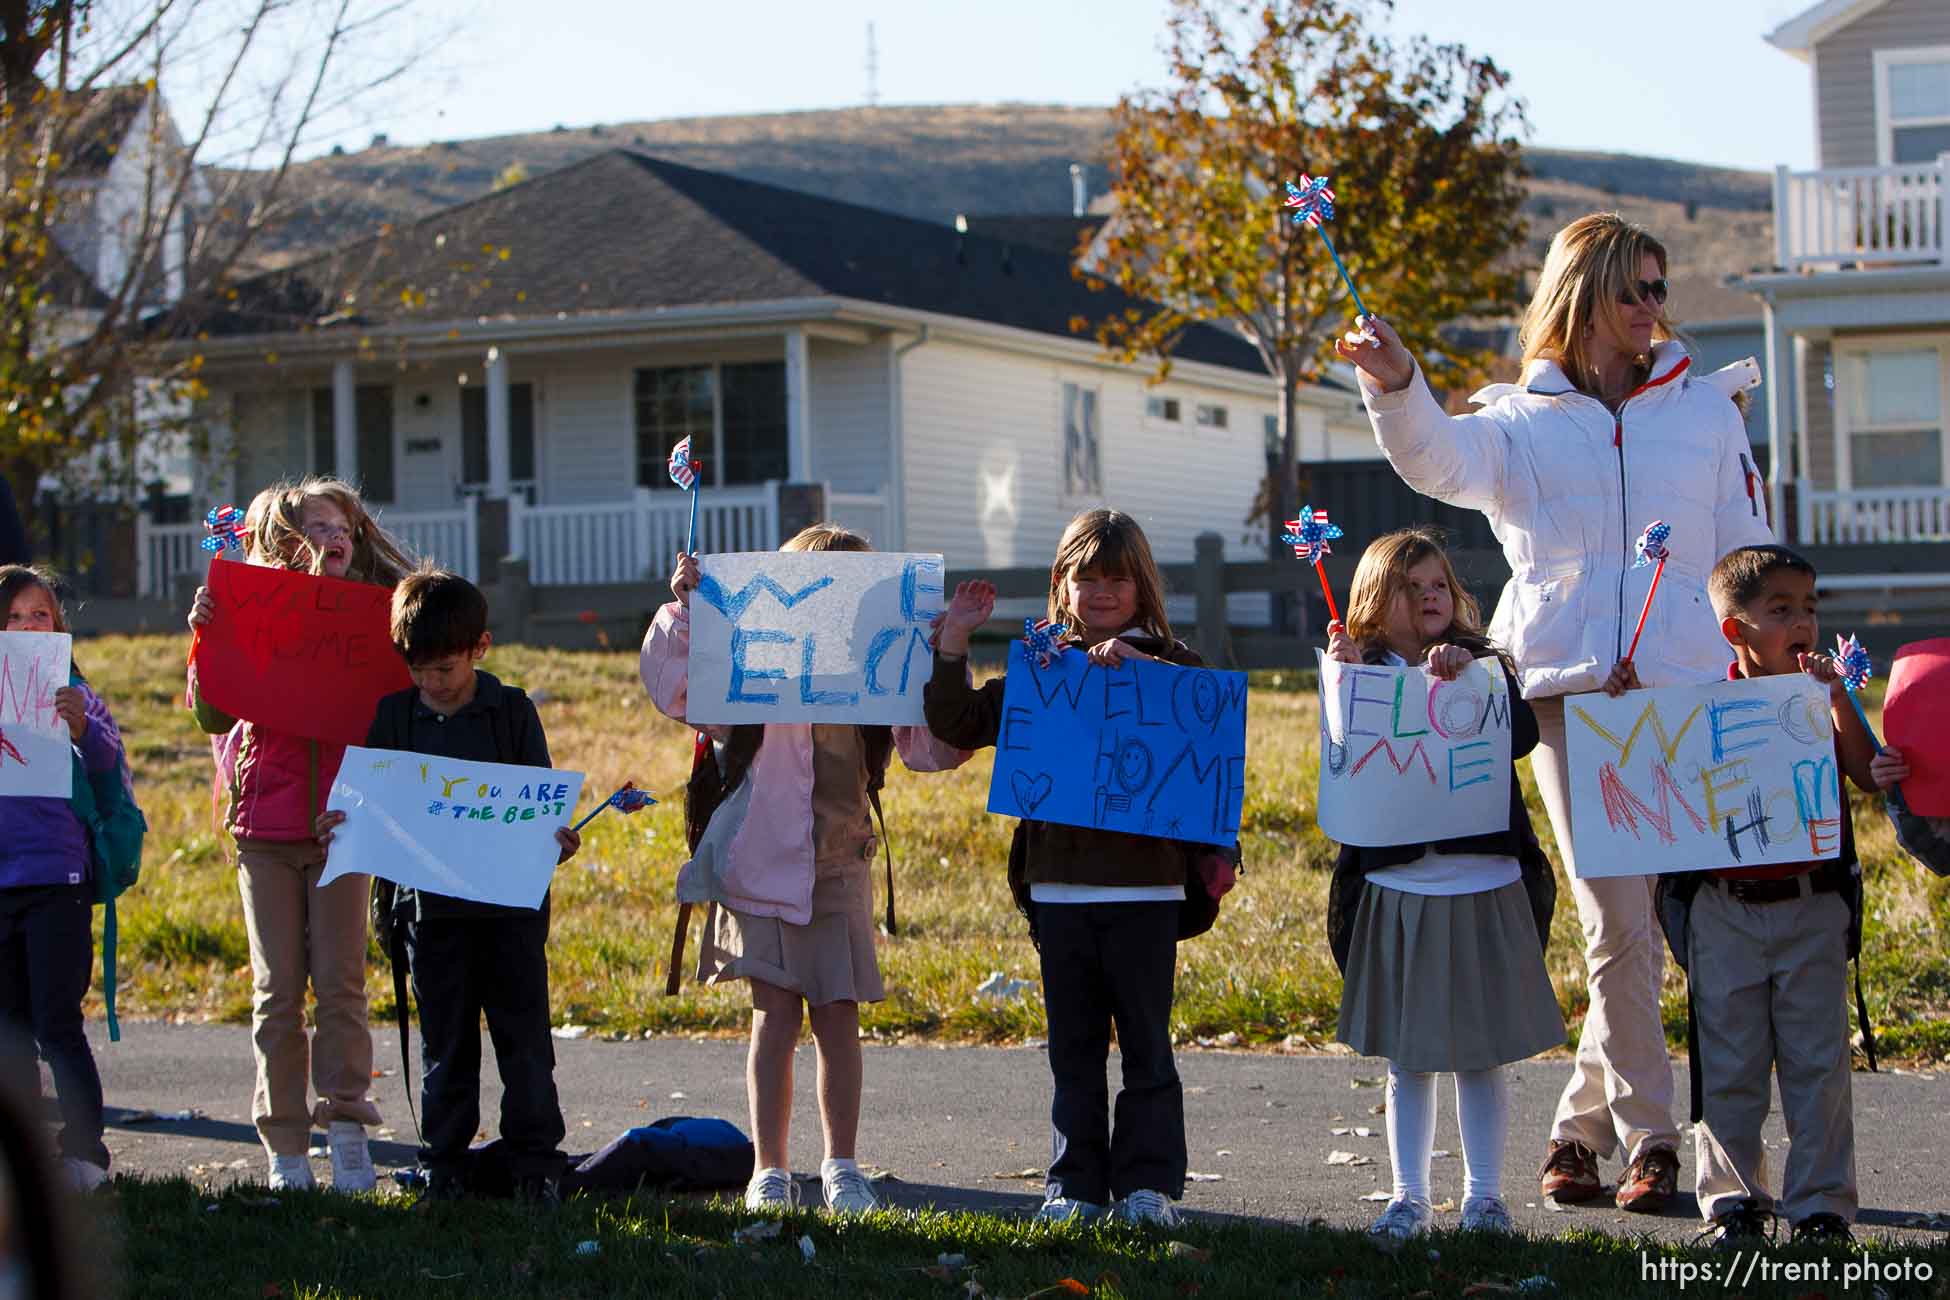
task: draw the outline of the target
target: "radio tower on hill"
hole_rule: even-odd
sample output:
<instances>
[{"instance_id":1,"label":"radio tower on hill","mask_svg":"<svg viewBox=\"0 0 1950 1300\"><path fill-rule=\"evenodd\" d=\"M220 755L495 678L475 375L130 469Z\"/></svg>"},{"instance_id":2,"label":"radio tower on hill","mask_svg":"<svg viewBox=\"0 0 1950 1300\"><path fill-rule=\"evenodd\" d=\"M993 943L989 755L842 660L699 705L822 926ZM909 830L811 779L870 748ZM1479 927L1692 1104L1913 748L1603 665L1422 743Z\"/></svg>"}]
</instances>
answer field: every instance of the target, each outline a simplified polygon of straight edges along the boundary
<instances>
[{"instance_id":1,"label":"radio tower on hill","mask_svg":"<svg viewBox=\"0 0 1950 1300\"><path fill-rule=\"evenodd\" d=\"M878 63L874 24L870 21L867 25L867 47L865 67L867 76L866 105L870 108L877 107L879 95L877 81Z\"/></svg>"}]
</instances>

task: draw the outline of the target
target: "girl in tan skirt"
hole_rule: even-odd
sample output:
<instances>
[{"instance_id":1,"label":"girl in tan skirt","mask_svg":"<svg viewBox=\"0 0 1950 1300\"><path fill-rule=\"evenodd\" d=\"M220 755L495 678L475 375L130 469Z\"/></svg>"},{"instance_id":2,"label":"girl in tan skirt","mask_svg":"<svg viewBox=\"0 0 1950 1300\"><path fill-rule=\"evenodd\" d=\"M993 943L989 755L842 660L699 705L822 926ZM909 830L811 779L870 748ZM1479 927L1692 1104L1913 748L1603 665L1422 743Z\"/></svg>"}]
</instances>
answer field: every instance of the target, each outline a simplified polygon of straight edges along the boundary
<instances>
[{"instance_id":1,"label":"girl in tan skirt","mask_svg":"<svg viewBox=\"0 0 1950 1300\"><path fill-rule=\"evenodd\" d=\"M817 1057L819 1103L825 1147L821 1176L824 1206L837 1214L877 1209L877 1199L854 1159L864 1069L859 1041L859 1003L885 997L874 945L872 862L877 846L869 810L869 782L876 790L894 749L912 771L948 770L970 755L934 739L926 728L779 723L707 728L729 788L680 880L680 897L694 884L709 892L697 978L709 984L748 979L754 1008L746 1085L757 1160L745 1201L750 1208L790 1208L798 1201L787 1158L794 1062L803 1004L809 1013ZM700 577L696 556L680 553L670 583L676 599L660 608L645 638L640 675L658 710L684 721L688 699L689 604ZM809 526L780 548L787 551L868 551L869 542L835 524Z\"/></svg>"},{"instance_id":2,"label":"girl in tan skirt","mask_svg":"<svg viewBox=\"0 0 1950 1300\"><path fill-rule=\"evenodd\" d=\"M1394 1182L1392 1199L1369 1232L1388 1249L1426 1231L1432 1215L1429 1182L1438 1072L1454 1073L1466 1176L1462 1228L1511 1232L1511 1218L1501 1196L1501 1163L1508 1126L1507 1087L1502 1067L1564 1042L1565 1031L1542 956L1555 900L1555 879L1531 829L1513 767L1507 829L1427 844L1341 848L1329 889L1329 941L1344 978L1338 1037L1358 1052L1389 1061L1386 1118ZM1509 686L1513 761L1536 746L1539 729L1506 660L1482 635L1479 607L1458 581L1437 537L1413 528L1379 538L1366 549L1353 580L1346 625L1330 625L1329 655L1343 662L1414 666L1451 681L1477 658L1495 659Z\"/></svg>"}]
</instances>

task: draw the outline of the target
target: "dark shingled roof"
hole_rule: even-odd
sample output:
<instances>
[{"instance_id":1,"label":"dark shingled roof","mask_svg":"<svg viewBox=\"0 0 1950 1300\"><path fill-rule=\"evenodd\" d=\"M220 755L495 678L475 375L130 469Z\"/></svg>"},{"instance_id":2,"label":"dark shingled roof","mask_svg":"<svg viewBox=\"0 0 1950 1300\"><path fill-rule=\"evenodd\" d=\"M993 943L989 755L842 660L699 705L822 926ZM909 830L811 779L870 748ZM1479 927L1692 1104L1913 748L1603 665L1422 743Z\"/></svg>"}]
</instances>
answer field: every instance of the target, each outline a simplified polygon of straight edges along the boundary
<instances>
[{"instance_id":1,"label":"dark shingled roof","mask_svg":"<svg viewBox=\"0 0 1950 1300\"><path fill-rule=\"evenodd\" d=\"M613 150L242 285L231 309L197 324L215 334L286 332L322 326L359 328L480 318L535 319L800 298L837 297L944 314L1071 338L1073 317L1097 321L1134 303L1113 289L1096 290L1072 277L1068 256L903 216L655 159L629 150ZM1239 336L1203 325L1186 332L1175 356L1263 374L1257 352Z\"/></svg>"}]
</instances>

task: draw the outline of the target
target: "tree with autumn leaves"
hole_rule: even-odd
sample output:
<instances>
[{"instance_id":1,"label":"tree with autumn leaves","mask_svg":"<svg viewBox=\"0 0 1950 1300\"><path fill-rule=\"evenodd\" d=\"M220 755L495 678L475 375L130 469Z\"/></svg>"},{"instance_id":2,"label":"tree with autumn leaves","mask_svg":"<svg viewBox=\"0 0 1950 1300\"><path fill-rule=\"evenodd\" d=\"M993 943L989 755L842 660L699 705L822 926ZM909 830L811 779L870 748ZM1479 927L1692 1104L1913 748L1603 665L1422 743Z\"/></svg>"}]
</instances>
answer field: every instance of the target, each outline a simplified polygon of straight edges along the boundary
<instances>
[{"instance_id":1,"label":"tree with autumn leaves","mask_svg":"<svg viewBox=\"0 0 1950 1300\"><path fill-rule=\"evenodd\" d=\"M1426 365L1437 391L1474 381L1490 360L1442 337L1442 326L1464 318L1506 318L1520 308L1521 276L1512 254L1523 240L1524 173L1517 134L1526 128L1522 103L1507 93L1508 77L1489 57L1417 37L1398 41L1382 29L1392 0L1174 0L1166 43L1170 83L1124 97L1114 109L1113 219L1079 275L1120 289L1140 303L1093 325L1098 340L1121 360L1155 359L1162 379L1175 341L1189 326L1206 321L1235 328L1254 345L1282 391L1279 463L1252 516L1268 519L1277 555L1279 523L1297 513L1296 393L1333 362L1332 341L1353 325L1357 310L1317 231L1287 219L1283 183L1308 175L1330 177L1338 198L1331 236L1370 310L1386 318Z\"/></svg>"}]
</instances>

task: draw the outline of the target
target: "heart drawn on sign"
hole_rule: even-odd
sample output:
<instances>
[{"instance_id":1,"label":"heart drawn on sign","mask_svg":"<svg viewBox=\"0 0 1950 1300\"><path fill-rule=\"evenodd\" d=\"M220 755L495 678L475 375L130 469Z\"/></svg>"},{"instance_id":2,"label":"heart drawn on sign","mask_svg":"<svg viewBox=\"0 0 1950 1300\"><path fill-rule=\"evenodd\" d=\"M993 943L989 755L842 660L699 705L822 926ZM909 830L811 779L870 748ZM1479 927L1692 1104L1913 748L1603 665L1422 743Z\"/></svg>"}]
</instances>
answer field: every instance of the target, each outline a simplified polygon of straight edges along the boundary
<instances>
[{"instance_id":1,"label":"heart drawn on sign","mask_svg":"<svg viewBox=\"0 0 1950 1300\"><path fill-rule=\"evenodd\" d=\"M1024 815L1032 815L1053 789L1053 781L1049 773L1039 773L1032 777L1021 770L1011 774L1012 790Z\"/></svg>"}]
</instances>

